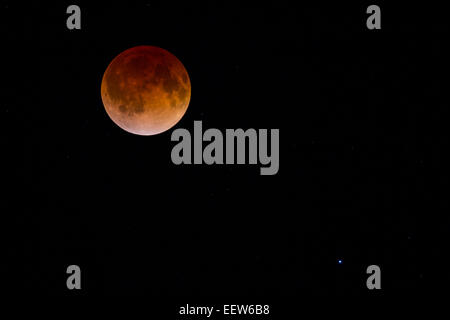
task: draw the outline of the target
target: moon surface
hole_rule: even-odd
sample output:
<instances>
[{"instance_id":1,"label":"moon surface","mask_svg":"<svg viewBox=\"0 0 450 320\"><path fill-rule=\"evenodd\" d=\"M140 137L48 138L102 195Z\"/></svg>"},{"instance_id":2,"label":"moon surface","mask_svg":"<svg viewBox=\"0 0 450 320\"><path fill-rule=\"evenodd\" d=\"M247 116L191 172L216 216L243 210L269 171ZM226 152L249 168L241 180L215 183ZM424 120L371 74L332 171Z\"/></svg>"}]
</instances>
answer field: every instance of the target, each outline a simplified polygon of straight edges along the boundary
<instances>
[{"instance_id":1,"label":"moon surface","mask_svg":"<svg viewBox=\"0 0 450 320\"><path fill-rule=\"evenodd\" d=\"M187 71L181 62L172 54L164 49L152 46L138 46L126 50L114 58L104 73L101 85L101 96L106 112L114 123L128 132L139 135L155 135L170 129L182 118L188 107L191 94L191 84Z\"/></svg>"}]
</instances>

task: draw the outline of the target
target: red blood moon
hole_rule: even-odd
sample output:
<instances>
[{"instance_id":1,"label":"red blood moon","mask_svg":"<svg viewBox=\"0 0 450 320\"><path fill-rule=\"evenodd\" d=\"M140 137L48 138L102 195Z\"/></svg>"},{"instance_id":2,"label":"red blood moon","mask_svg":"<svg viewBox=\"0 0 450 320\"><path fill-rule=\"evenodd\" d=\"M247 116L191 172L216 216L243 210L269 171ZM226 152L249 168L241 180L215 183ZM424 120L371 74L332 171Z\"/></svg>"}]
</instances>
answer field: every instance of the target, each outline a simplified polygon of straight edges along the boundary
<instances>
[{"instance_id":1,"label":"red blood moon","mask_svg":"<svg viewBox=\"0 0 450 320\"><path fill-rule=\"evenodd\" d=\"M182 63L171 53L163 49L152 46L137 46L120 53L109 65L104 73L101 85L101 97L108 116L121 128L131 133L139 135L155 135L170 129L182 118L188 107L191 94L191 83L187 72Z\"/></svg>"}]
</instances>

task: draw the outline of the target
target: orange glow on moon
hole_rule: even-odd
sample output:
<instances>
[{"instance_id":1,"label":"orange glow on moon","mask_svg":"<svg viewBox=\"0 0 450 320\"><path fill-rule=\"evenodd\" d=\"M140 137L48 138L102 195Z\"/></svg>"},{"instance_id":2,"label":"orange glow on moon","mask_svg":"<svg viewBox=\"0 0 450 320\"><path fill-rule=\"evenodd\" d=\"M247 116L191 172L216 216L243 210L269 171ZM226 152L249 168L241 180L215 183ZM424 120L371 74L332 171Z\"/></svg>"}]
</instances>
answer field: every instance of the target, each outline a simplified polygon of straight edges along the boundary
<instances>
[{"instance_id":1,"label":"orange glow on moon","mask_svg":"<svg viewBox=\"0 0 450 320\"><path fill-rule=\"evenodd\" d=\"M109 65L104 73L101 85L101 97L107 113L113 122L123 129L131 133L139 135L154 135L166 131L175 125L184 115L188 107L191 94L191 83L187 72L182 63L171 53L163 49L152 46L137 46L129 49L119 54Z\"/></svg>"}]
</instances>

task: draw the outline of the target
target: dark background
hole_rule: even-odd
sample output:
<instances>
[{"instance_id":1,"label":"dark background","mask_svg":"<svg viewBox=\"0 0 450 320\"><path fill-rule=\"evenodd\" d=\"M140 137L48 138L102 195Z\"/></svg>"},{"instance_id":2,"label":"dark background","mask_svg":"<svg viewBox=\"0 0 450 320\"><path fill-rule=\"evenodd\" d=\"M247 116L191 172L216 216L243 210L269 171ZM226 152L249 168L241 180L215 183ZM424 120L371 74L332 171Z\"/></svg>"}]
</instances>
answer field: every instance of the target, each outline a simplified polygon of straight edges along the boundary
<instances>
[{"instance_id":1,"label":"dark background","mask_svg":"<svg viewBox=\"0 0 450 320\"><path fill-rule=\"evenodd\" d=\"M448 24L443 9L429 3L413 7L382 4L382 31L366 29L366 7L372 3L293 5L277 1L266 5L244 5L235 1L213 2L206 6L149 1L94 4L90 1L63 1L22 8L9 2L2 5L2 35L15 49L3 51L10 78L2 95L2 145L7 189L2 204L5 220L3 228L5 287L21 293L181 296L193 298L203 296L260 297L335 294L385 294L403 292L436 292L448 284L449 174ZM174 128L193 130L193 120L203 120L203 128L280 128L280 170L276 176L259 176L259 166L174 166L170 160L172 130L152 137L133 136L116 126L105 113L100 96L100 83L106 67L118 53L137 45L157 45L176 55L186 67L192 83L192 98L186 114ZM70 293L66 287L66 268L73 263L82 267L82 291ZM382 269L382 292L369 292L366 287L366 268L373 263ZM66 29L66 7L71 4L81 5L82 30Z\"/></svg>"}]
</instances>

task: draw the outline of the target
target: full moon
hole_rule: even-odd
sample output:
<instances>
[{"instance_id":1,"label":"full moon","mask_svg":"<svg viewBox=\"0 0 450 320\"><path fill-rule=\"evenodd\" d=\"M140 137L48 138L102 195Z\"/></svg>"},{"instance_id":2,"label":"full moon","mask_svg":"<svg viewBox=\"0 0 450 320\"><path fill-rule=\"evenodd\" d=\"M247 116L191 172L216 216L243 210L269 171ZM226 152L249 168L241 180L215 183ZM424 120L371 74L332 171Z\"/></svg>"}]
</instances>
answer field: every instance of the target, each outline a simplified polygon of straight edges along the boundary
<instances>
[{"instance_id":1,"label":"full moon","mask_svg":"<svg viewBox=\"0 0 450 320\"><path fill-rule=\"evenodd\" d=\"M170 129L182 118L188 107L191 94L191 84L187 71L181 62L172 54L164 49L152 46L138 46L126 50L114 58L107 68L103 76L101 86L101 97L107 113L113 122L126 131L138 135L155 135Z\"/></svg>"}]
</instances>

